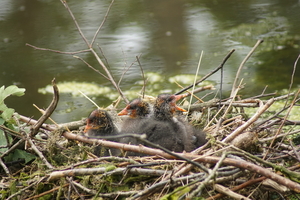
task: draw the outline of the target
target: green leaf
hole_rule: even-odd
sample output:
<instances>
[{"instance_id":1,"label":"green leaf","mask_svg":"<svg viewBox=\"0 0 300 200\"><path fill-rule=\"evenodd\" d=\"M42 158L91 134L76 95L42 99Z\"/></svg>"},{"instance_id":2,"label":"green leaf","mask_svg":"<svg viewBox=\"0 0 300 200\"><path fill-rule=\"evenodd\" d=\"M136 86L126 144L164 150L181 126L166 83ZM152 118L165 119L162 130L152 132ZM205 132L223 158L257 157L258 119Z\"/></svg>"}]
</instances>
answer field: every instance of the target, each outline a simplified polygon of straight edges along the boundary
<instances>
[{"instance_id":1,"label":"green leaf","mask_svg":"<svg viewBox=\"0 0 300 200\"><path fill-rule=\"evenodd\" d=\"M4 103L4 102L1 103L0 101L0 111L5 111L3 110L7 109L7 107Z\"/></svg>"},{"instance_id":2,"label":"green leaf","mask_svg":"<svg viewBox=\"0 0 300 200\"><path fill-rule=\"evenodd\" d=\"M15 110L11 108L6 108L8 109L5 109L1 115L4 120L6 121L10 120L12 116L15 111Z\"/></svg>"},{"instance_id":3,"label":"green leaf","mask_svg":"<svg viewBox=\"0 0 300 200\"><path fill-rule=\"evenodd\" d=\"M4 99L11 95L20 96L24 95L25 93L25 88L18 88L17 86L13 85L11 85L4 89L4 87L3 85L0 89L0 103L4 101Z\"/></svg>"},{"instance_id":4,"label":"green leaf","mask_svg":"<svg viewBox=\"0 0 300 200\"><path fill-rule=\"evenodd\" d=\"M0 117L0 125L3 125L5 121L2 117ZM1 116L1 115L0 115Z\"/></svg>"},{"instance_id":5,"label":"green leaf","mask_svg":"<svg viewBox=\"0 0 300 200\"><path fill-rule=\"evenodd\" d=\"M5 134L3 130L0 130L0 146L6 146L8 145L7 140L4 134ZM4 153L4 152L8 150L8 148L6 147L4 148L0 148L0 152ZM8 134L7 137L10 143L11 141L12 143L12 139L11 135Z\"/></svg>"},{"instance_id":6,"label":"green leaf","mask_svg":"<svg viewBox=\"0 0 300 200\"><path fill-rule=\"evenodd\" d=\"M36 156L25 151L20 149L15 149L15 151L4 158L5 160L5 162L9 162L16 161L20 159L25 159L25 164L36 158Z\"/></svg>"},{"instance_id":7,"label":"green leaf","mask_svg":"<svg viewBox=\"0 0 300 200\"><path fill-rule=\"evenodd\" d=\"M162 200L174 200L178 199L183 195L189 192L192 189L188 186L181 186L183 187L179 187L172 192L168 194L167 194L160 199Z\"/></svg>"}]
</instances>

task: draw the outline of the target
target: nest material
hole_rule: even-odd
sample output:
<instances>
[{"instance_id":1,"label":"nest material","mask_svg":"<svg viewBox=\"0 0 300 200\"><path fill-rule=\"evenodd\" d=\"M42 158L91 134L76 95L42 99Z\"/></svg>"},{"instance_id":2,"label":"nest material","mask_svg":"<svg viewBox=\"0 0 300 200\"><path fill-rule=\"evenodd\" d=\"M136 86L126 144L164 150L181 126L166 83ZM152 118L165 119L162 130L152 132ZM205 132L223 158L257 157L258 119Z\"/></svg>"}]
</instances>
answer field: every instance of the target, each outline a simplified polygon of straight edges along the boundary
<instances>
[{"instance_id":1,"label":"nest material","mask_svg":"<svg viewBox=\"0 0 300 200\"><path fill-rule=\"evenodd\" d=\"M76 123L65 124L60 127L69 127L76 130L70 132L65 129L47 125L43 126L48 135L48 139L44 141L26 138L28 145L27 151L36 154L38 158L22 167L12 168L8 166L8 173L14 177L2 179L2 188L7 192L5 196L11 198L18 195L30 199L41 197L58 198L58 196L66 198L77 199L84 196L88 198L99 197L106 199L150 199L171 198L175 199L182 198L190 199L200 197L211 199L224 198L224 195L233 198L267 199L271 196L294 196L300 190L299 155L299 146L294 144L288 135L298 133L294 126L290 126L291 121L285 121L279 118L274 121L275 115L258 120L262 114L266 114L266 108L270 102L277 100L273 98L264 102L259 100L248 101L249 105L256 101L257 111L254 115L247 117L246 113L239 112L242 104L238 105L240 101L230 101L236 105L230 109L226 104L230 103L215 101L208 107L207 103L195 105L189 115L189 121L197 126L206 124L205 129L210 142L190 153L186 152L170 154L160 149L116 143L105 140L89 139L79 134L78 129L84 125L84 120ZM132 151L144 153L145 157L115 157L111 156L97 158L91 153L97 144L107 148L118 148L124 151ZM13 195L11 188L11 184L18 182ZM221 109L216 109L217 104L225 106ZM27 121L23 116L22 120Z\"/></svg>"}]
</instances>

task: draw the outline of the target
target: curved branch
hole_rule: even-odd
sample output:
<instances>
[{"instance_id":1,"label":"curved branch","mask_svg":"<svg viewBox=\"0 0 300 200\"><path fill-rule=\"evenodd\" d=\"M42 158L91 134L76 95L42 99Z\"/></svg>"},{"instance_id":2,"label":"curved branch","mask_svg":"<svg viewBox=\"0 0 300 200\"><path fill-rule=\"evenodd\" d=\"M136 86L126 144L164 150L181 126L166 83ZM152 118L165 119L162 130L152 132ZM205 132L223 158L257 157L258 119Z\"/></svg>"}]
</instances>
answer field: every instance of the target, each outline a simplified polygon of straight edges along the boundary
<instances>
[{"instance_id":1,"label":"curved branch","mask_svg":"<svg viewBox=\"0 0 300 200\"><path fill-rule=\"evenodd\" d=\"M39 129L43 124L51 115L56 108L59 100L59 93L58 88L55 82L55 77L52 81L53 88L54 92L53 98L50 104L43 115L41 116L35 125L34 125L32 130L30 136L31 137L35 136L38 132Z\"/></svg>"}]
</instances>

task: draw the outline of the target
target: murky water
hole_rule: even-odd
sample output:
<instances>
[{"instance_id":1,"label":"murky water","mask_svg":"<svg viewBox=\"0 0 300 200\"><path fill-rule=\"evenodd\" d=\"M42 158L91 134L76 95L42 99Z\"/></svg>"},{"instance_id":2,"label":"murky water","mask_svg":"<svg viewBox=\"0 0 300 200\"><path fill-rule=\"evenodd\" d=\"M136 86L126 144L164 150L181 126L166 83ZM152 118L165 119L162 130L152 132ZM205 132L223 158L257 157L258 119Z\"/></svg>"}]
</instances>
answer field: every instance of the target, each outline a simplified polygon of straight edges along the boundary
<instances>
[{"instance_id":1,"label":"murky water","mask_svg":"<svg viewBox=\"0 0 300 200\"><path fill-rule=\"evenodd\" d=\"M268 85L267 93L289 87L294 63L299 53L300 37L300 3L295 0L276 1L272 0L233 0L229 1L213 0L192 1L172 0L116 1L113 5L107 19L98 36L96 42L101 48L111 71L117 82L127 67L134 63L124 76L120 85L124 91L137 91L142 87L137 83L142 80L140 68L136 61L136 56L140 56L140 61L145 72L157 72L164 78L158 83L152 85L163 90L170 90L174 92L179 90L177 86L168 82L169 77L181 74L195 74L201 52L204 52L201 63L199 75L203 76L218 66L226 54L232 49L237 49L226 64L224 70L223 87L225 95L230 90L237 68L258 39L264 39L264 43L260 45L246 64L241 74L244 79L245 89L240 93L246 96L253 96L261 93L264 87ZM21 114L36 118L40 115L31 104L35 104L42 108L47 107L52 98L51 94L46 95L38 93L38 89L50 84L54 76L58 82L70 81L91 82L104 86L112 86L107 80L89 68L81 61L69 55L36 50L24 44L28 43L35 46L69 52L87 49L87 47L76 29L70 16L60 1L38 0L24 0L20 1L0 0L0 62L1 66L0 85L7 86L13 84L26 88L26 95L22 97L12 97L7 100L7 104ZM69 5L87 39L91 41L95 32L103 20L110 2L106 1L97 1L84 0L74 2L70 0ZM74 97L70 94L62 94L57 110L52 117L58 122L65 122L79 119L86 116L94 107L89 101L82 97ZM87 53L76 54L98 70L102 70L93 56ZM95 100L99 105L107 106L111 101L106 94L98 96ZM208 79L216 83L216 88L220 87L220 73L216 73ZM297 69L293 86L297 87L300 83L300 71ZM150 88L146 93L151 94ZM100 52L96 44L95 49ZM213 98L213 94L207 98Z\"/></svg>"}]
</instances>

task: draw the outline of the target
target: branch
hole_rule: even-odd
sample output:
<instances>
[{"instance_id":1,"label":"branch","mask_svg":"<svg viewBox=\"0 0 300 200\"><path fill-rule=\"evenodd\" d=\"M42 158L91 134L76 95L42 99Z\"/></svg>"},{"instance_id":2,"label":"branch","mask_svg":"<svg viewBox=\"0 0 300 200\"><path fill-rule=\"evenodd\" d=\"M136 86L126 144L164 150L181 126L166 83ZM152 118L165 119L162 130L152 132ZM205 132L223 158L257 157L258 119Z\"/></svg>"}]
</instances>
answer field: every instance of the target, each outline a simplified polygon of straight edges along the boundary
<instances>
[{"instance_id":1,"label":"branch","mask_svg":"<svg viewBox=\"0 0 300 200\"><path fill-rule=\"evenodd\" d=\"M53 79L52 82L54 93L53 98L50 104L43 115L42 115L34 126L31 132L30 137L31 137L35 136L38 132L39 129L42 125L51 115L56 108L59 100L59 93L58 88L55 82L55 79Z\"/></svg>"},{"instance_id":2,"label":"branch","mask_svg":"<svg viewBox=\"0 0 300 200\"><path fill-rule=\"evenodd\" d=\"M194 84L197 85L202 82L215 73L224 66L224 65L231 55L235 50L236 49L232 49L225 57L220 65L215 69L208 74L206 75L201 79ZM187 87L183 89L176 93L175 93L176 95L180 94L193 87L195 85L193 84L192 84Z\"/></svg>"},{"instance_id":3,"label":"branch","mask_svg":"<svg viewBox=\"0 0 300 200\"><path fill-rule=\"evenodd\" d=\"M268 100L266 104L265 105L261 105L259 109L257 111L248 121L238 128L225 138L221 141L227 143L228 143L233 140L236 136L240 134L258 119L263 112L269 108L274 102L274 101L273 97L272 99Z\"/></svg>"},{"instance_id":4,"label":"branch","mask_svg":"<svg viewBox=\"0 0 300 200\"><path fill-rule=\"evenodd\" d=\"M62 54L67 54L72 55L81 53L90 52L90 49L82 50L74 52L65 52L57 50L56 50L45 48L36 47L36 46L26 43L26 46L29 46L35 49L36 50L48 51Z\"/></svg>"},{"instance_id":5,"label":"branch","mask_svg":"<svg viewBox=\"0 0 300 200\"><path fill-rule=\"evenodd\" d=\"M85 37L82 31L81 32L81 28L80 28L78 23L77 22L75 17L69 7L66 0L60 0L61 2L65 7L68 11L74 22L76 27L79 32L80 35L85 42L89 49L90 47L91 49L91 46Z\"/></svg>"},{"instance_id":6,"label":"branch","mask_svg":"<svg viewBox=\"0 0 300 200\"><path fill-rule=\"evenodd\" d=\"M244 59L240 65L236 74L235 81L234 79L233 86L231 92L230 98L231 97L233 96L233 93L236 89L238 87L237 84L239 77L241 71L243 67L246 62L250 57L258 46L264 41L262 40L258 40L256 44L255 45Z\"/></svg>"},{"instance_id":7,"label":"branch","mask_svg":"<svg viewBox=\"0 0 300 200\"><path fill-rule=\"evenodd\" d=\"M114 0L112 0L108 8L103 20L102 21L102 22L99 27L95 33L90 45L90 47L92 47L96 39L99 32L103 26L107 18L111 8L114 2Z\"/></svg>"}]
</instances>

